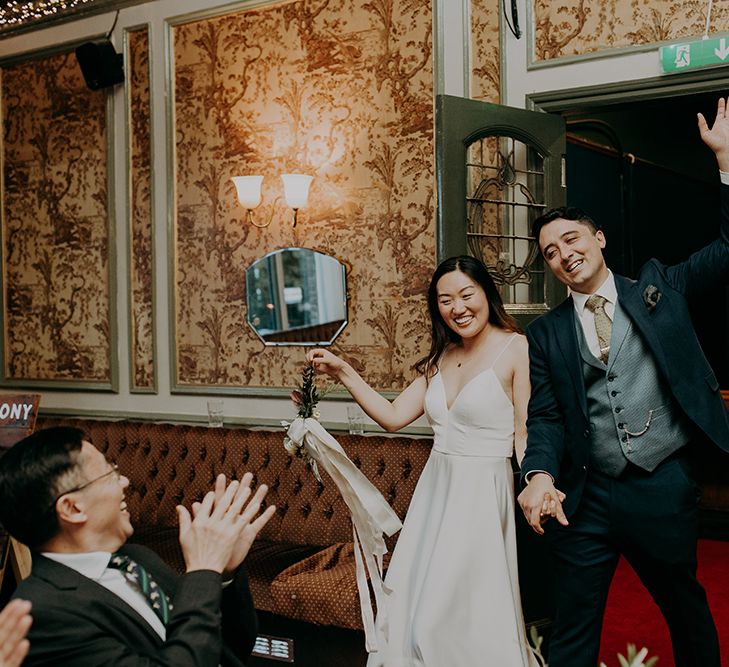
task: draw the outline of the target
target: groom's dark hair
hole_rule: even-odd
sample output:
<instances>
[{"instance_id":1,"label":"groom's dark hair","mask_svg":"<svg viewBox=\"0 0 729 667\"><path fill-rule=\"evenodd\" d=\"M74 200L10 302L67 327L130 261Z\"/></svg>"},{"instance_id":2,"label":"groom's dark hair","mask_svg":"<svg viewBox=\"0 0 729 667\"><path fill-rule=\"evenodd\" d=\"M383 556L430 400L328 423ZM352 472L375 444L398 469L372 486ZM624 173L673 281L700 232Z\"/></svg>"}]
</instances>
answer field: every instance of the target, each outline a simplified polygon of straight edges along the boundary
<instances>
[{"instance_id":1,"label":"groom's dark hair","mask_svg":"<svg viewBox=\"0 0 729 667\"><path fill-rule=\"evenodd\" d=\"M594 235L600 228L600 227L584 210L578 207L564 206L551 209L535 219L532 223L531 228L531 234L538 243L540 233L543 227L556 219L562 219L579 222L589 228Z\"/></svg>"}]
</instances>

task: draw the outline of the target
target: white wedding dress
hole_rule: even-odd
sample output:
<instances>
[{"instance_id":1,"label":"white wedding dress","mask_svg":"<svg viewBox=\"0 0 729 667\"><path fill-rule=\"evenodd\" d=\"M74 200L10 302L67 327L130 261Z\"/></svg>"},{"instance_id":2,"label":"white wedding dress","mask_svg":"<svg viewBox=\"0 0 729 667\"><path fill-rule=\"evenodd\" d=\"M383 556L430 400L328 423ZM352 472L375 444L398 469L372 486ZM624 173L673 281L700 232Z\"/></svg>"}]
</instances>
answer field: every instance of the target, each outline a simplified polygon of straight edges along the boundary
<instances>
[{"instance_id":1,"label":"white wedding dress","mask_svg":"<svg viewBox=\"0 0 729 667\"><path fill-rule=\"evenodd\" d=\"M527 643L519 593L514 518L514 486L510 461L514 437L514 409L492 367L479 373L465 385L449 409L441 373L432 377L425 395L425 412L434 432L434 447L416 488L384 582L391 592L385 597L385 613L377 613L378 652L370 653L367 667L535 667L539 665Z\"/></svg>"}]
</instances>

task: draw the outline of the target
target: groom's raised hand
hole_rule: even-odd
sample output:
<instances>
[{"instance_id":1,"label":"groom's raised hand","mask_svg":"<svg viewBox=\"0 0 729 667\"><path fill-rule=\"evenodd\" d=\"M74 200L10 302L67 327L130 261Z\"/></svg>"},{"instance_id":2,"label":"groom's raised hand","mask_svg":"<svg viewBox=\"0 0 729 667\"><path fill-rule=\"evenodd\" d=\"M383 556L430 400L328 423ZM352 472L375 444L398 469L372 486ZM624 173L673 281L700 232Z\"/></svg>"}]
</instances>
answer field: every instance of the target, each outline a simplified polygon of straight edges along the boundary
<instances>
[{"instance_id":1,"label":"groom's raised hand","mask_svg":"<svg viewBox=\"0 0 729 667\"><path fill-rule=\"evenodd\" d=\"M715 153L720 171L729 172L729 98L726 99L720 98L718 102L716 116L710 129L702 113L697 113L699 131L702 139L707 146Z\"/></svg>"},{"instance_id":2,"label":"groom's raised hand","mask_svg":"<svg viewBox=\"0 0 729 667\"><path fill-rule=\"evenodd\" d=\"M527 521L534 531L541 535L545 534L542 525L550 518L554 518L565 527L569 524L562 507L562 503L566 497L564 493L556 489L551 476L545 473L537 472L531 476L527 485L517 498Z\"/></svg>"}]
</instances>

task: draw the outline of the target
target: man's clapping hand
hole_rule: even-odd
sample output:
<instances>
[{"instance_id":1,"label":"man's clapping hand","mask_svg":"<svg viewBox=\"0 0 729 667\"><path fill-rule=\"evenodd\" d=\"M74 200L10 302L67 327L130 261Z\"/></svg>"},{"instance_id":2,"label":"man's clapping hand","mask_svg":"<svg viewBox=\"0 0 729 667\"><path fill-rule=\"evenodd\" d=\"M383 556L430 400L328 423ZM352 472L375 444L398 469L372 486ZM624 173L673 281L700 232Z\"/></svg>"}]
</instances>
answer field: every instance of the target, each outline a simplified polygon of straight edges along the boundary
<instances>
[{"instance_id":1,"label":"man's clapping hand","mask_svg":"<svg viewBox=\"0 0 729 667\"><path fill-rule=\"evenodd\" d=\"M29 641L25 638L33 620L30 615L31 607L30 602L19 599L14 599L0 613L0 667L19 667L22 663L29 650Z\"/></svg>"},{"instance_id":2,"label":"man's clapping hand","mask_svg":"<svg viewBox=\"0 0 729 667\"><path fill-rule=\"evenodd\" d=\"M275 506L270 506L259 516L261 504L268 490L265 485L261 485L252 496L251 484L252 474L247 472L240 481L234 480L226 484L225 475L218 475L214 489L206 494L202 502L195 502L192 507L192 514L182 506L177 507L180 529L179 538L188 571L207 569L227 574L233 573L244 560L255 538L275 512Z\"/></svg>"}]
</instances>

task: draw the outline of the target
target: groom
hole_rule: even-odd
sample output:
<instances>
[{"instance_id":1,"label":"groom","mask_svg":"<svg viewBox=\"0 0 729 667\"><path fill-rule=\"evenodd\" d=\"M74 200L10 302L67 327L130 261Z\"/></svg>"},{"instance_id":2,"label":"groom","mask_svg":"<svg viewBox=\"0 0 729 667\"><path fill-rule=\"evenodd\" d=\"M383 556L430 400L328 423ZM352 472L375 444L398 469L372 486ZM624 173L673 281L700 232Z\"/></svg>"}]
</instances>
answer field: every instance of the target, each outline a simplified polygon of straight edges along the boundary
<instances>
[{"instance_id":1,"label":"groom","mask_svg":"<svg viewBox=\"0 0 729 667\"><path fill-rule=\"evenodd\" d=\"M729 121L727 103L721 98L711 130L701 114L697 116L701 138L716 154L721 176L721 226L719 239L670 268L653 259L643 266L636 281L611 273L604 261L605 236L581 210L567 207L550 211L533 222L533 234L550 269L571 291L571 297L528 328L532 391L528 413L528 445L522 465L523 488L518 500L530 524L537 533L546 533L553 555L556 586L556 613L550 646L550 667L589 667L597 664L603 615L609 586L620 555L625 556L659 606L670 628L676 667L720 667L718 637L704 591L696 579L697 506L699 493L686 461L687 445L701 437L729 452L729 421L716 379L700 347L689 316L689 303L710 287L729 282Z\"/></svg>"}]
</instances>

